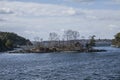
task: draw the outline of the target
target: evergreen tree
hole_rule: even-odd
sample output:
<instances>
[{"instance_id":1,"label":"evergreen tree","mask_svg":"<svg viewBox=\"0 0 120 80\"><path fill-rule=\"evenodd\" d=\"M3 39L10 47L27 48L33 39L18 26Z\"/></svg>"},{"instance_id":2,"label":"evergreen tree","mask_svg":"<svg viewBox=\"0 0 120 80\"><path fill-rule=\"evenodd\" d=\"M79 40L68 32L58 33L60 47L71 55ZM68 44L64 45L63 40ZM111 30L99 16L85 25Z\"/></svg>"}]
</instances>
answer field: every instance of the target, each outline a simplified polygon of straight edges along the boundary
<instances>
[{"instance_id":1,"label":"evergreen tree","mask_svg":"<svg viewBox=\"0 0 120 80\"><path fill-rule=\"evenodd\" d=\"M5 44L6 47L10 49L13 48L13 41L11 40L7 40Z\"/></svg>"},{"instance_id":2,"label":"evergreen tree","mask_svg":"<svg viewBox=\"0 0 120 80\"><path fill-rule=\"evenodd\" d=\"M120 47L120 32L115 35L115 39L113 39L112 44L116 46L116 47Z\"/></svg>"}]
</instances>

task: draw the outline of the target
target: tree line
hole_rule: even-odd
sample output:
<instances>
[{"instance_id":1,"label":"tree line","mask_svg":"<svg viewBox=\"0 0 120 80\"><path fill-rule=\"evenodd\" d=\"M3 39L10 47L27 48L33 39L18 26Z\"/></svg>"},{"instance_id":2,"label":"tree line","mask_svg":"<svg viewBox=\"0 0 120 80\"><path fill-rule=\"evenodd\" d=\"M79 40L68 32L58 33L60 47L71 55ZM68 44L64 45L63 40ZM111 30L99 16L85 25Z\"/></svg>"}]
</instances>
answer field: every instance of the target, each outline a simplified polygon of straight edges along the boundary
<instances>
[{"instance_id":1,"label":"tree line","mask_svg":"<svg viewBox=\"0 0 120 80\"><path fill-rule=\"evenodd\" d=\"M17 35L18 34L7 32L0 32L0 52L3 51L12 50L12 49L21 45L31 44L32 43L28 40L22 37Z\"/></svg>"}]
</instances>

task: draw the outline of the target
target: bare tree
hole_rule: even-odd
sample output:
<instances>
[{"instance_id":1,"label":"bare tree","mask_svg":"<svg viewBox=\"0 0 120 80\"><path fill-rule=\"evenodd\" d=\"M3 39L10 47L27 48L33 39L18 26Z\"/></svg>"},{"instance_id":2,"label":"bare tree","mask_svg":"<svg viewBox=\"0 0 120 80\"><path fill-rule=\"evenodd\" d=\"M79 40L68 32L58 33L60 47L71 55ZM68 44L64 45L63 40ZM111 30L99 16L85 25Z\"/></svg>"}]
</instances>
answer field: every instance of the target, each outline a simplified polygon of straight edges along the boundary
<instances>
[{"instance_id":1,"label":"bare tree","mask_svg":"<svg viewBox=\"0 0 120 80\"><path fill-rule=\"evenodd\" d=\"M64 37L67 41L70 40L74 40L78 39L80 35L78 31L68 30L66 32L65 30L63 37L64 35Z\"/></svg>"},{"instance_id":2,"label":"bare tree","mask_svg":"<svg viewBox=\"0 0 120 80\"><path fill-rule=\"evenodd\" d=\"M34 38L35 42L35 46L40 47L43 40L43 39L39 37L36 37Z\"/></svg>"},{"instance_id":3,"label":"bare tree","mask_svg":"<svg viewBox=\"0 0 120 80\"><path fill-rule=\"evenodd\" d=\"M80 34L78 31L73 31L73 39L76 40L79 38Z\"/></svg>"},{"instance_id":4,"label":"bare tree","mask_svg":"<svg viewBox=\"0 0 120 80\"><path fill-rule=\"evenodd\" d=\"M78 31L70 30L66 30L65 32L64 30L64 35L63 36L66 41L67 39L67 43L66 47L69 49L74 49L74 46L76 41L79 37L80 35Z\"/></svg>"},{"instance_id":5,"label":"bare tree","mask_svg":"<svg viewBox=\"0 0 120 80\"><path fill-rule=\"evenodd\" d=\"M49 40L52 41L58 41L59 39L59 35L57 33L53 32L49 34Z\"/></svg>"},{"instance_id":6,"label":"bare tree","mask_svg":"<svg viewBox=\"0 0 120 80\"><path fill-rule=\"evenodd\" d=\"M49 33L49 37L50 43L49 42L50 47L53 47L59 45L59 35L57 33L53 32L51 33Z\"/></svg>"},{"instance_id":7,"label":"bare tree","mask_svg":"<svg viewBox=\"0 0 120 80\"><path fill-rule=\"evenodd\" d=\"M64 32L63 38L64 37L68 42L68 40L72 40L72 33L73 35L72 30L67 30L65 31Z\"/></svg>"}]
</instances>

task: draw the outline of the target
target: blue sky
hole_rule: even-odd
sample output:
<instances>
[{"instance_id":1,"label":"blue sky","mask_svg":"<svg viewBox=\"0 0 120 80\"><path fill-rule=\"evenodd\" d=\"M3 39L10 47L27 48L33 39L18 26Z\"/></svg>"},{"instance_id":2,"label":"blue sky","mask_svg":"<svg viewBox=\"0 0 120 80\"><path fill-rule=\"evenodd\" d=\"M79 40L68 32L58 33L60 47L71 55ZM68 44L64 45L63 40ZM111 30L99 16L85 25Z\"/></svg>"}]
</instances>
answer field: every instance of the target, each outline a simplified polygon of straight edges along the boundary
<instances>
[{"instance_id":1,"label":"blue sky","mask_svg":"<svg viewBox=\"0 0 120 80\"><path fill-rule=\"evenodd\" d=\"M0 0L0 31L4 31L15 32L22 36L32 40L34 40L34 37L39 37L45 39L43 40L47 40L50 32L55 32L59 34L62 37L63 32L66 30L70 29L79 31L81 36L85 36L87 38L90 36L95 34L97 37L95 38L113 38L113 37L116 33L120 31L120 0Z\"/></svg>"}]
</instances>

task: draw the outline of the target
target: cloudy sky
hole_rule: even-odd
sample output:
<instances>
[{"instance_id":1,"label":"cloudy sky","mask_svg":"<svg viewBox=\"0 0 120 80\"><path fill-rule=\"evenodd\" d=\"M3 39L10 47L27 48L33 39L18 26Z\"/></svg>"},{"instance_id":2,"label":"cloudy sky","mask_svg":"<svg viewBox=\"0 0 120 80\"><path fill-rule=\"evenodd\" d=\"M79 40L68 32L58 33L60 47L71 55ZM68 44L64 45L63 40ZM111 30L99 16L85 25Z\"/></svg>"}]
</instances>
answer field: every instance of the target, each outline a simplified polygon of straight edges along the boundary
<instances>
[{"instance_id":1,"label":"cloudy sky","mask_svg":"<svg viewBox=\"0 0 120 80\"><path fill-rule=\"evenodd\" d=\"M0 31L3 31L14 32L22 36L32 40L35 38L33 37L40 37L45 39L43 40L47 40L50 32L55 32L60 34L61 36L65 29L66 30L70 29L79 31L81 36L85 36L87 39L90 35L94 35L94 33L97 37L95 38L113 38L114 35L118 32L120 32L120 0L0 0Z\"/></svg>"}]
</instances>

